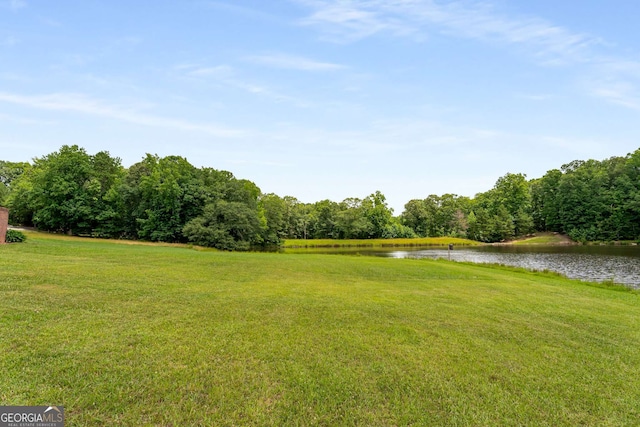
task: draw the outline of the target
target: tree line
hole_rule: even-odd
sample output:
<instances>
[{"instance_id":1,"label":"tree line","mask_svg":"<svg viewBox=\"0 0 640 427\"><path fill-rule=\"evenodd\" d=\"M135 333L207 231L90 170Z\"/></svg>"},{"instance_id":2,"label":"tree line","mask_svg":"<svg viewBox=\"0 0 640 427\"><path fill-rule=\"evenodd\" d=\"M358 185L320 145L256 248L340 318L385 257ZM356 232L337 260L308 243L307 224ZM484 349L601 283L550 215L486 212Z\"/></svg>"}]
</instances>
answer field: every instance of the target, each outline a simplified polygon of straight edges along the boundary
<instances>
[{"instance_id":1,"label":"tree line","mask_svg":"<svg viewBox=\"0 0 640 427\"><path fill-rule=\"evenodd\" d=\"M383 194L377 191L364 198L348 198L340 202L326 200L304 204L294 197L263 193L255 183L235 177L231 172L207 168L196 168L183 157L147 155L139 162L125 169L119 159L104 151L90 156L82 147L65 145L57 151L27 163L0 161L0 204L9 206L11 223L37 227L42 230L89 236L169 242L184 242L230 250L244 250L254 247L278 245L283 239L353 239L431 237L450 236L489 242L508 240L539 231L562 232L579 241L606 240L632 240L640 238L640 149L624 157L614 157L601 161L575 161L546 173L542 178L530 180L523 174L508 174L498 179L493 188L472 198L452 194L436 195L408 201L400 215L394 216Z\"/></svg>"}]
</instances>

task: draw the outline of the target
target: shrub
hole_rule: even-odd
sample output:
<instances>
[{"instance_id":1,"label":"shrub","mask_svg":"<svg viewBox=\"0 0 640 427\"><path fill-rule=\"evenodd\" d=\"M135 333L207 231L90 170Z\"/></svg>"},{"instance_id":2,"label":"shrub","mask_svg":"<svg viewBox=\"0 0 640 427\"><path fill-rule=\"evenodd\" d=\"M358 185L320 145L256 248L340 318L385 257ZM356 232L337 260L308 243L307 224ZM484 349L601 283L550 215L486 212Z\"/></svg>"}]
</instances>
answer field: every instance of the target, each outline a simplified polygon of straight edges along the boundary
<instances>
[{"instance_id":1,"label":"shrub","mask_svg":"<svg viewBox=\"0 0 640 427\"><path fill-rule=\"evenodd\" d=\"M20 231L16 230L8 229L6 235L5 242L8 243L17 243L24 242L27 238L25 234Z\"/></svg>"}]
</instances>

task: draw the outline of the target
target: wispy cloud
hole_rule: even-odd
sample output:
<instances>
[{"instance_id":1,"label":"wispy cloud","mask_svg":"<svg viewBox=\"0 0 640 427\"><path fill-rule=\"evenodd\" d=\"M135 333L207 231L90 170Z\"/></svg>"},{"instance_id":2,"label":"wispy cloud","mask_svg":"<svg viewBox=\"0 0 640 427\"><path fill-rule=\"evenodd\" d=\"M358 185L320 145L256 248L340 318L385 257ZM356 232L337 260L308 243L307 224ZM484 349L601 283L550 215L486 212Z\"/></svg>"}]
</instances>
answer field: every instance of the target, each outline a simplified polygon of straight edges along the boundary
<instances>
[{"instance_id":1,"label":"wispy cloud","mask_svg":"<svg viewBox=\"0 0 640 427\"><path fill-rule=\"evenodd\" d=\"M337 42L349 43L368 37L386 33L398 37L412 37L424 40L429 34L438 33L453 37L477 40L484 43L512 48L541 66L569 66L576 65L582 67L578 74L593 74L599 82L589 89L587 93L613 103L635 109L640 105L640 78L640 61L627 59L624 55L611 55L612 46L598 36L577 32L539 17L511 15L503 12L489 1L459 0L440 2L433 0L354 0L347 2L340 0L290 0L309 9L311 14L301 20L301 24L319 29L323 36Z\"/></svg>"},{"instance_id":2,"label":"wispy cloud","mask_svg":"<svg viewBox=\"0 0 640 427\"><path fill-rule=\"evenodd\" d=\"M0 102L5 102L20 105L31 108L46 110L74 112L107 118L144 126L205 133L215 137L228 138L240 137L245 135L244 131L208 124L201 124L182 119L165 117L142 113L131 107L110 104L94 99L82 94L66 93L56 93L44 95L25 95L0 92Z\"/></svg>"},{"instance_id":3,"label":"wispy cloud","mask_svg":"<svg viewBox=\"0 0 640 427\"><path fill-rule=\"evenodd\" d=\"M601 40L594 36L574 32L536 17L510 17L500 13L488 3L462 0L439 3L432 0L354 0L347 3L339 0L292 0L311 9L311 15L302 20L302 24L314 26L335 39L339 37L348 42L385 32L398 36L407 36L425 38L430 32L437 32L459 37L524 46L544 61L579 60L588 55L590 47L601 43Z\"/></svg>"},{"instance_id":4,"label":"wispy cloud","mask_svg":"<svg viewBox=\"0 0 640 427\"><path fill-rule=\"evenodd\" d=\"M386 14L388 8L378 2L353 1L348 3L339 1L296 0L297 2L309 7L314 10L310 16L300 22L304 25L309 25L318 27L323 31L325 38L338 42L350 42L371 36L381 32L387 32L405 34L409 26Z\"/></svg>"},{"instance_id":5,"label":"wispy cloud","mask_svg":"<svg viewBox=\"0 0 640 427\"><path fill-rule=\"evenodd\" d=\"M227 65L222 65L207 67L200 66L192 64L178 65L176 69L180 70L184 70L188 76L203 77L212 77L222 79L226 79L231 78L234 74L233 68Z\"/></svg>"},{"instance_id":6,"label":"wispy cloud","mask_svg":"<svg viewBox=\"0 0 640 427\"><path fill-rule=\"evenodd\" d=\"M175 69L185 74L185 76L193 78L206 79L256 95L266 97L281 102L289 102L301 107L308 107L308 103L297 98L280 93L266 86L249 81L239 77L237 71L229 65L208 66L201 66L193 64L184 64L175 67Z\"/></svg>"},{"instance_id":7,"label":"wispy cloud","mask_svg":"<svg viewBox=\"0 0 640 427\"><path fill-rule=\"evenodd\" d=\"M311 59L305 57L280 53L272 53L261 55L251 56L247 58L248 61L271 67L283 69L307 71L331 71L340 70L346 68L345 66L339 64L327 62L322 62Z\"/></svg>"},{"instance_id":8,"label":"wispy cloud","mask_svg":"<svg viewBox=\"0 0 640 427\"><path fill-rule=\"evenodd\" d=\"M586 34L578 33L536 17L513 17L504 15L485 3L480 4L459 1L440 5L427 1L421 3L416 7L408 7L405 11L414 15L418 22L435 24L441 31L454 36L507 44L524 47L542 61L558 62L575 61L582 61L589 58L591 54L591 48L602 43L599 38Z\"/></svg>"},{"instance_id":9,"label":"wispy cloud","mask_svg":"<svg viewBox=\"0 0 640 427\"><path fill-rule=\"evenodd\" d=\"M626 81L616 80L610 81L602 81L593 83L590 89L593 95L604 99L612 103L635 110L640 111L640 92L636 85Z\"/></svg>"},{"instance_id":10,"label":"wispy cloud","mask_svg":"<svg viewBox=\"0 0 640 427\"><path fill-rule=\"evenodd\" d=\"M614 104L638 111L640 111L640 61L623 59L609 58L601 58L591 66L586 77L582 79L582 87L593 96L598 97Z\"/></svg>"}]
</instances>

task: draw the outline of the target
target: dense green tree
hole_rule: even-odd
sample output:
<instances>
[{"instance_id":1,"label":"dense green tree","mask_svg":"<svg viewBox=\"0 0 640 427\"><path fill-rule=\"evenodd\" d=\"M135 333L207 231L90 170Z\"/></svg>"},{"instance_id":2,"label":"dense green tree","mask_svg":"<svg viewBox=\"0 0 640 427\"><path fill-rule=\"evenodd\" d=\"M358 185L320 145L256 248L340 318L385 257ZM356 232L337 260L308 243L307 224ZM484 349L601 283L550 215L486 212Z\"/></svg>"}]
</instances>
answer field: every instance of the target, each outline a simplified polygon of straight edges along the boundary
<instances>
[{"instance_id":1,"label":"dense green tree","mask_svg":"<svg viewBox=\"0 0 640 427\"><path fill-rule=\"evenodd\" d=\"M402 224L398 218L392 218L391 223L387 224L383 233L381 237L386 239L399 238L413 238L418 237L415 232L411 228L407 226Z\"/></svg>"},{"instance_id":2,"label":"dense green tree","mask_svg":"<svg viewBox=\"0 0 640 427\"><path fill-rule=\"evenodd\" d=\"M511 239L516 236L516 228L513 216L509 211L505 205L499 205L496 212L491 219L492 225L492 234L490 236L490 241L502 241Z\"/></svg>"},{"instance_id":3,"label":"dense green tree","mask_svg":"<svg viewBox=\"0 0 640 427\"><path fill-rule=\"evenodd\" d=\"M493 209L497 222L503 225L499 227L503 232L503 238L506 239L508 234L512 234L511 237L524 235L533 231L533 219L531 213L531 196L530 185L524 174L515 174L509 173L498 179L494 187L493 197L495 197ZM512 227L505 225L510 222L514 228L512 233L506 232ZM501 208L505 208L506 212L502 211ZM506 216L510 216L508 222Z\"/></svg>"},{"instance_id":4,"label":"dense green tree","mask_svg":"<svg viewBox=\"0 0 640 427\"><path fill-rule=\"evenodd\" d=\"M415 199L408 201L404 206L404 210L400 217L402 224L412 229L419 236L424 237L428 236L428 229L429 213L423 200Z\"/></svg>"},{"instance_id":5,"label":"dense green tree","mask_svg":"<svg viewBox=\"0 0 640 427\"><path fill-rule=\"evenodd\" d=\"M309 235L311 238L320 239L326 238L331 239L340 237L339 231L336 226L337 215L340 210L338 203L328 200L323 200L313 204L308 217L309 221Z\"/></svg>"},{"instance_id":6,"label":"dense green tree","mask_svg":"<svg viewBox=\"0 0 640 427\"><path fill-rule=\"evenodd\" d=\"M637 201L639 186L638 168L633 166L638 157L637 151L624 157L614 157L601 161L592 160L584 161L574 161L562 166L561 170L551 170L540 179L532 183L532 201L535 227L539 230L564 232L579 241L602 240L635 239L639 237L640 230L638 226L639 212Z\"/></svg>"},{"instance_id":7,"label":"dense green tree","mask_svg":"<svg viewBox=\"0 0 640 427\"><path fill-rule=\"evenodd\" d=\"M510 232L510 224L505 222L506 218L502 218L502 224L497 220L496 215L490 212L485 207L477 206L471 211L467 218L468 226L467 233L467 237L473 240L484 242L495 242L505 240ZM505 230L508 234L503 234Z\"/></svg>"},{"instance_id":8,"label":"dense green tree","mask_svg":"<svg viewBox=\"0 0 640 427\"><path fill-rule=\"evenodd\" d=\"M125 169L121 166L121 159L112 157L106 152L100 152L91 157L92 167L92 177L89 186L94 190L92 193L92 220L87 231L96 236L113 237L121 235L122 228L118 210L118 204L117 189L125 175Z\"/></svg>"},{"instance_id":9,"label":"dense green tree","mask_svg":"<svg viewBox=\"0 0 640 427\"><path fill-rule=\"evenodd\" d=\"M286 208L286 217L287 227L285 237L293 239L306 239L308 236L308 231L311 215L311 205L302 203L294 197L290 196L286 196L283 198Z\"/></svg>"},{"instance_id":10,"label":"dense green tree","mask_svg":"<svg viewBox=\"0 0 640 427\"><path fill-rule=\"evenodd\" d=\"M212 247L225 250L247 250L256 245L262 244L263 225L257 211L243 202L219 200L205 206L203 214L186 223L183 230L185 236L192 242L199 245Z\"/></svg>"},{"instance_id":11,"label":"dense green tree","mask_svg":"<svg viewBox=\"0 0 640 427\"><path fill-rule=\"evenodd\" d=\"M35 159L32 178L32 201L33 221L40 229L67 232L86 232L90 222L92 210L90 204L98 189L92 179L91 158L84 149L75 146L63 146L59 151L40 158Z\"/></svg>"},{"instance_id":12,"label":"dense green tree","mask_svg":"<svg viewBox=\"0 0 640 427\"><path fill-rule=\"evenodd\" d=\"M339 209L335 216L334 220L336 232L338 233L337 237L343 239L364 239L373 234L373 225L367 215L367 208L361 199L355 198L348 198L339 203Z\"/></svg>"},{"instance_id":13,"label":"dense green tree","mask_svg":"<svg viewBox=\"0 0 640 427\"><path fill-rule=\"evenodd\" d=\"M476 215L474 211L471 211L467 217L467 238L478 241L485 241L485 238L482 232L481 226L480 226Z\"/></svg>"},{"instance_id":14,"label":"dense green tree","mask_svg":"<svg viewBox=\"0 0 640 427\"><path fill-rule=\"evenodd\" d=\"M532 219L534 223L534 229L541 231L553 231L558 232L562 231L562 227L560 217L560 207L562 200L559 190L559 184L562 177L562 173L559 169L554 169L549 171L541 178L531 182L532 206Z\"/></svg>"},{"instance_id":15,"label":"dense green tree","mask_svg":"<svg viewBox=\"0 0 640 427\"><path fill-rule=\"evenodd\" d=\"M8 199L9 194L11 190L12 183L24 173L24 171L30 167L30 163L4 161L0 160L0 206L4 206Z\"/></svg>"},{"instance_id":16,"label":"dense green tree","mask_svg":"<svg viewBox=\"0 0 640 427\"><path fill-rule=\"evenodd\" d=\"M41 229L86 235L144 239L159 241L190 241L226 249L244 249L258 245L274 245L286 238L382 238L421 236L460 236L487 242L506 240L526 234L534 230L563 232L578 240L605 240L640 239L640 149L624 157L614 157L601 161L575 161L548 172L541 178L527 182L526 175L509 173L498 179L493 188L470 199L450 194L409 201L400 217L394 218L383 194L378 191L363 199L348 198L339 203L328 200L306 204L294 198L262 193L252 181L237 179L229 172L207 168L197 169L180 156L161 157L149 155L125 170L118 159L103 151L92 156L77 146L63 146L60 150L43 157L34 159L33 165L0 161L0 202L10 206L12 224L38 225Z\"/></svg>"},{"instance_id":17,"label":"dense green tree","mask_svg":"<svg viewBox=\"0 0 640 427\"><path fill-rule=\"evenodd\" d=\"M477 194L473 200L469 202L470 208L474 215L473 221L470 221L468 236L481 241L492 242L507 240L532 232L534 228L532 209L532 195L530 185L524 174L513 174L509 173L499 179L491 190Z\"/></svg>"},{"instance_id":18,"label":"dense green tree","mask_svg":"<svg viewBox=\"0 0 640 427\"><path fill-rule=\"evenodd\" d=\"M266 220L266 226L264 230L263 237L265 244L271 245L275 245L279 244L281 240L287 237L289 225L289 216L290 214L286 200L272 193L259 196L259 207Z\"/></svg>"},{"instance_id":19,"label":"dense green tree","mask_svg":"<svg viewBox=\"0 0 640 427\"><path fill-rule=\"evenodd\" d=\"M405 205L405 209L400 218L402 223L410 227L419 235L425 237L435 237L448 236L465 237L467 232L467 215L469 214L471 202L469 198L460 196L453 194L444 194L443 196L431 195L423 200L412 200Z\"/></svg>"},{"instance_id":20,"label":"dense green tree","mask_svg":"<svg viewBox=\"0 0 640 427\"><path fill-rule=\"evenodd\" d=\"M9 202L15 219L26 224L32 222L41 229L81 234L92 234L93 230L100 227L109 217L109 204L105 197L112 187L116 179L113 175L121 171L120 160L112 157L105 151L92 156L87 154L85 150L75 146L64 146L58 151L43 157L34 159L34 166L14 181L15 187Z\"/></svg>"},{"instance_id":21,"label":"dense green tree","mask_svg":"<svg viewBox=\"0 0 640 427\"><path fill-rule=\"evenodd\" d=\"M5 184L1 183L0 184L0 206L4 206L6 199L8 199L9 194L10 190L9 189Z\"/></svg>"},{"instance_id":22,"label":"dense green tree","mask_svg":"<svg viewBox=\"0 0 640 427\"><path fill-rule=\"evenodd\" d=\"M237 179L229 172L204 169L200 175L202 179L200 185L193 185L200 191L190 191L192 201L206 201L202 211L198 212L197 204L194 204L192 218L187 221L182 230L183 235L190 241L200 245L229 250L245 250L260 245L274 245L279 243L284 225L281 199L274 195L262 195L260 189L251 181Z\"/></svg>"},{"instance_id":23,"label":"dense green tree","mask_svg":"<svg viewBox=\"0 0 640 427\"><path fill-rule=\"evenodd\" d=\"M5 202L8 198L10 192L10 188L5 184L1 182L0 183L0 206L4 206Z\"/></svg>"},{"instance_id":24,"label":"dense green tree","mask_svg":"<svg viewBox=\"0 0 640 427\"><path fill-rule=\"evenodd\" d=\"M625 195L622 199L621 208L624 212L625 234L620 238L632 239L636 239L640 240L640 148L633 153L627 156L625 164L625 175L621 177L619 182L624 189Z\"/></svg>"},{"instance_id":25,"label":"dense green tree","mask_svg":"<svg viewBox=\"0 0 640 427\"><path fill-rule=\"evenodd\" d=\"M147 240L156 241L174 242L187 241L181 232L187 222L201 213L208 195L203 189L203 183L202 174L184 158L177 156L170 156L162 158L148 154L143 160L131 167L121 187L123 213L127 218L127 231L135 237Z\"/></svg>"},{"instance_id":26,"label":"dense green tree","mask_svg":"<svg viewBox=\"0 0 640 427\"><path fill-rule=\"evenodd\" d=\"M33 181L32 177L35 172L32 168L27 168L23 174L11 184L10 190L6 198L5 203L10 209L10 215L9 220L11 224L29 226L33 226L33 200L35 196L33 189Z\"/></svg>"},{"instance_id":27,"label":"dense green tree","mask_svg":"<svg viewBox=\"0 0 640 427\"><path fill-rule=\"evenodd\" d=\"M516 174L508 173L497 180L494 186L494 191L495 203L506 208L507 212L512 215L523 208L528 208L530 204L530 199L529 184L524 174Z\"/></svg>"},{"instance_id":28,"label":"dense green tree","mask_svg":"<svg viewBox=\"0 0 640 427\"><path fill-rule=\"evenodd\" d=\"M12 182L14 181L22 175L26 169L30 168L31 164L24 162L14 162L4 161L0 160L0 182L10 188Z\"/></svg>"},{"instance_id":29,"label":"dense green tree","mask_svg":"<svg viewBox=\"0 0 640 427\"><path fill-rule=\"evenodd\" d=\"M386 197L379 191L377 191L363 200L362 204L364 216L370 224L370 228L365 238L382 238L388 226L390 226L392 222L393 212L386 202Z\"/></svg>"},{"instance_id":30,"label":"dense green tree","mask_svg":"<svg viewBox=\"0 0 640 427\"><path fill-rule=\"evenodd\" d=\"M436 222L441 232L441 236L466 237L467 227L468 229L467 216L470 211L470 199L466 197L462 197L454 194L445 194L439 198L438 205L438 211L436 217Z\"/></svg>"}]
</instances>

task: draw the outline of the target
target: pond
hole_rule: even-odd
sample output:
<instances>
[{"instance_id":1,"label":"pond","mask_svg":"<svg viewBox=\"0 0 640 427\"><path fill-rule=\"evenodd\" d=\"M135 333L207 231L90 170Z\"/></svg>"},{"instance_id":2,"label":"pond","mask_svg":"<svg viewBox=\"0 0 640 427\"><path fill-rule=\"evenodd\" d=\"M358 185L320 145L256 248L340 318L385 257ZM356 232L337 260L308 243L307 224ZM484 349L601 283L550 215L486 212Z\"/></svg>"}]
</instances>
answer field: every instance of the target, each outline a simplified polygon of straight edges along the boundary
<instances>
[{"instance_id":1,"label":"pond","mask_svg":"<svg viewBox=\"0 0 640 427\"><path fill-rule=\"evenodd\" d=\"M640 289L640 246L582 246L502 245L503 246L456 247L450 252L445 248L344 248L313 250L308 251L316 253L353 254L400 258L441 258L467 262L504 264L538 271L545 270L558 272L570 278L592 281L611 281Z\"/></svg>"}]
</instances>

